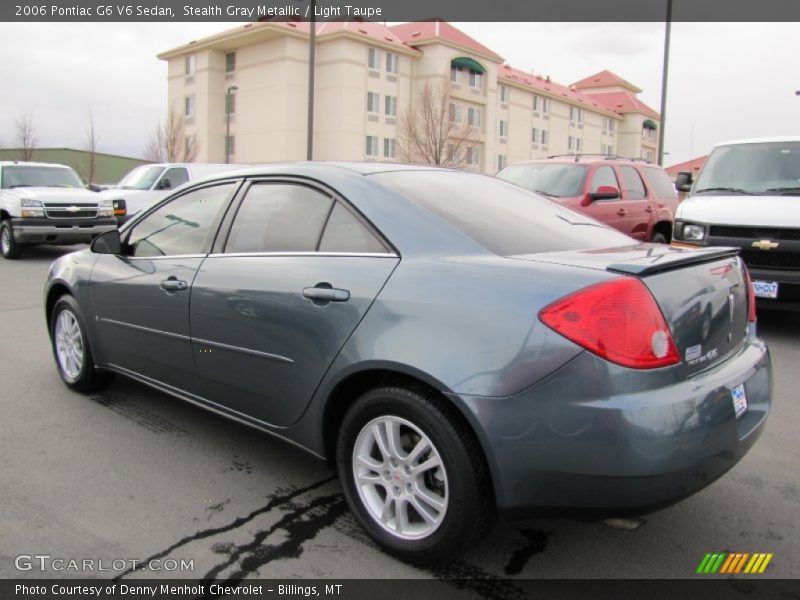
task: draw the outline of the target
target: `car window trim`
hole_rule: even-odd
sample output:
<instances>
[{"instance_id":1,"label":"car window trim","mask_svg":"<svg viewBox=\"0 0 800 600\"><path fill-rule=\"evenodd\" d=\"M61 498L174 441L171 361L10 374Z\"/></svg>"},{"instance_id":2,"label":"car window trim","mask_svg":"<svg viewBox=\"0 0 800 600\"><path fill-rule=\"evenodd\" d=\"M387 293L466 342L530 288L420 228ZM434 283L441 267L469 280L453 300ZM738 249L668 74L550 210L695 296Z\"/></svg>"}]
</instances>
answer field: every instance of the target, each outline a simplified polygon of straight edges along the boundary
<instances>
[{"instance_id":1,"label":"car window trim","mask_svg":"<svg viewBox=\"0 0 800 600\"><path fill-rule=\"evenodd\" d=\"M620 191L625 193L623 198L625 201L632 202L649 200L648 189L642 177L637 168L632 165L619 165L621 180L624 186ZM644 190L644 198L630 198L630 192L633 189L627 187L628 184L625 177L625 168L631 169L637 176Z\"/></svg>"},{"instance_id":2,"label":"car window trim","mask_svg":"<svg viewBox=\"0 0 800 600\"><path fill-rule=\"evenodd\" d=\"M400 257L400 253L397 249L380 230L341 194L329 186L319 181L301 176L281 175L269 175L267 176L253 176L246 178L233 201L229 211L230 219L225 218L212 249L213 256L222 255L230 256L234 254L259 255L297 255L299 252L264 252L242 253L224 253L234 221L244 198L252 185L262 183L268 183L298 185L310 188L333 200L328 214L317 241L316 247L318 249L330 218L337 201L341 203L378 241L387 251L386 255ZM377 255L384 255L381 253L337 253L342 256ZM334 254L315 251L308 254L317 255Z\"/></svg>"},{"instance_id":3,"label":"car window trim","mask_svg":"<svg viewBox=\"0 0 800 600\"><path fill-rule=\"evenodd\" d=\"M227 204L216 216L209 229L209 236L204 243L200 253L196 253L150 257L139 257L123 254L127 259L147 259L151 260L181 258L191 258L207 256L213 250L215 242L219 234L220 228L234 201L240 193L244 180L238 177L201 183L172 195L163 201L158 202L137 216L126 224L121 232L123 248L127 248L132 230L143 220L159 208L168 204L190 193L207 188L230 184L234 184L235 188Z\"/></svg>"},{"instance_id":4,"label":"car window trim","mask_svg":"<svg viewBox=\"0 0 800 600\"><path fill-rule=\"evenodd\" d=\"M376 258L399 258L399 255L392 253L337 252L299 251L278 251L274 252L264 251L254 251L252 252L237 252L233 253L219 252L211 253L207 255L208 258L227 257L286 257L303 256L326 257L353 257Z\"/></svg>"}]
</instances>

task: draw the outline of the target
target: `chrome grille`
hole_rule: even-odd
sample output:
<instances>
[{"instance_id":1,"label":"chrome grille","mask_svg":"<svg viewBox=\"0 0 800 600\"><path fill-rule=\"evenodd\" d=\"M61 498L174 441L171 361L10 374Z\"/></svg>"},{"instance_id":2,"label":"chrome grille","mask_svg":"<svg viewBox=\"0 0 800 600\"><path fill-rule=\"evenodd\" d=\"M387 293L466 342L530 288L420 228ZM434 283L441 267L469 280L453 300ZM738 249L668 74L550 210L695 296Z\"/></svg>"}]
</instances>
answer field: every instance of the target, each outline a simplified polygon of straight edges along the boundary
<instances>
[{"instance_id":1,"label":"chrome grille","mask_svg":"<svg viewBox=\"0 0 800 600\"><path fill-rule=\"evenodd\" d=\"M55 219L62 218L80 219L81 218L96 218L98 210L97 205L92 203L57 204L49 203L45 203L44 206L47 217Z\"/></svg>"}]
</instances>

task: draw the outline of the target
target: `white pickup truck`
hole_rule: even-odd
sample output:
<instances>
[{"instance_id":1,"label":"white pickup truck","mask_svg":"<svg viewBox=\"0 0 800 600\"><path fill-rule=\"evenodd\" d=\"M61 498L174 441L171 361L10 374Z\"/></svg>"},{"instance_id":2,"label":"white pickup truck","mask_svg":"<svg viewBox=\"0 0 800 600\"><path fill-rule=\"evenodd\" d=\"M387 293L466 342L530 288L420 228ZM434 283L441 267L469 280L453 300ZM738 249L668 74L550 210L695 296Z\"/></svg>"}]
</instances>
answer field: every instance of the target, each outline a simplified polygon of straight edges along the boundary
<instances>
[{"instance_id":1,"label":"white pickup truck","mask_svg":"<svg viewBox=\"0 0 800 600\"><path fill-rule=\"evenodd\" d=\"M25 246L40 244L66 245L88 243L97 235L114 229L118 226L114 213L114 202L86 189L77 174L70 168L62 165L27 162L0 161L0 251L5 259L17 259Z\"/></svg>"},{"instance_id":2,"label":"white pickup truck","mask_svg":"<svg viewBox=\"0 0 800 600\"><path fill-rule=\"evenodd\" d=\"M689 172L679 173L675 183L679 191L690 191L689 195L677 208L672 244L684 246L731 246L741 248L740 255L749 269L755 295L772 303L800 303L800 136L735 141L716 145L694 183Z\"/></svg>"}]
</instances>

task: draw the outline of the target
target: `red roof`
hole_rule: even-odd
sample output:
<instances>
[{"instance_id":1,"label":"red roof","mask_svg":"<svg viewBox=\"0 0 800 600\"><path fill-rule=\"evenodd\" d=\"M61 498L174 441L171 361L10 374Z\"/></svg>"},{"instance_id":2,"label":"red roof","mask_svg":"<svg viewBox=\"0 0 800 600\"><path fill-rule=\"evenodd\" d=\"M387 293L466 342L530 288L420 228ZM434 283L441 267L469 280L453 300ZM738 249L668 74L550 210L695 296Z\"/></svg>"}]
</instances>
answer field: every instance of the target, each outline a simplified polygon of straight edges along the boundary
<instances>
[{"instance_id":1,"label":"red roof","mask_svg":"<svg viewBox=\"0 0 800 600\"><path fill-rule=\"evenodd\" d=\"M608 110L623 114L626 113L642 113L654 119L660 120L660 114L656 111L637 98L630 91L620 91L622 92L598 93L587 93L585 94L593 98Z\"/></svg>"},{"instance_id":2,"label":"red roof","mask_svg":"<svg viewBox=\"0 0 800 600\"><path fill-rule=\"evenodd\" d=\"M368 21L349 21L341 22L327 21L317 24L316 33L320 38L344 31L376 40L386 44L395 45L411 51L416 50L403 42L401 37L389 28L379 23ZM310 34L310 23L306 21L300 22L270 22L271 25L276 25L307 34Z\"/></svg>"},{"instance_id":3,"label":"red roof","mask_svg":"<svg viewBox=\"0 0 800 600\"><path fill-rule=\"evenodd\" d=\"M391 30L398 35L403 42L411 46L434 40L440 40L445 43L451 43L487 57L498 62L502 62L503 58L493 51L475 40L449 23L441 20L433 20L431 21L416 21L393 26Z\"/></svg>"},{"instance_id":4,"label":"red roof","mask_svg":"<svg viewBox=\"0 0 800 600\"><path fill-rule=\"evenodd\" d=\"M531 74L511 67L507 65L502 65L498 70L498 77L500 81L504 80L523 84L541 91L547 92L552 95L563 97L580 104L597 109L612 112L620 112L608 108L605 104L601 102L593 95L584 93L579 90L559 84L542 75Z\"/></svg>"},{"instance_id":5,"label":"red roof","mask_svg":"<svg viewBox=\"0 0 800 600\"><path fill-rule=\"evenodd\" d=\"M642 93L641 89L614 73L608 70L604 70L600 72L585 78L573 84L577 88L582 89L598 87L615 86L619 86L629 90L635 93Z\"/></svg>"},{"instance_id":6,"label":"red roof","mask_svg":"<svg viewBox=\"0 0 800 600\"><path fill-rule=\"evenodd\" d=\"M670 166L665 169L668 175L673 179L679 172L686 171L696 174L704 164L708 157L708 155L698 157L690 160Z\"/></svg>"}]
</instances>

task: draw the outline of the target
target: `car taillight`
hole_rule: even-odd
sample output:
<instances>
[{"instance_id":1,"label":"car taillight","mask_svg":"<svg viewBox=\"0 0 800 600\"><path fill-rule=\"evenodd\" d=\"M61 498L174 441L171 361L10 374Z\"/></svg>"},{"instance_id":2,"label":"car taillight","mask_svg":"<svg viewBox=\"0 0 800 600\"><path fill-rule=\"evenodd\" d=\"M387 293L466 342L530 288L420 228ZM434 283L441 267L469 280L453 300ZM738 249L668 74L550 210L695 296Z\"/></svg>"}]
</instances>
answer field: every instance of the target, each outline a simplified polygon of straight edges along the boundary
<instances>
[{"instance_id":1,"label":"car taillight","mask_svg":"<svg viewBox=\"0 0 800 600\"><path fill-rule=\"evenodd\" d=\"M752 323L756 322L757 317L756 314L756 299L749 271L742 260L742 268L744 272L746 287L747 285L748 311L748 321Z\"/></svg>"},{"instance_id":2,"label":"car taillight","mask_svg":"<svg viewBox=\"0 0 800 600\"><path fill-rule=\"evenodd\" d=\"M655 368L676 364L680 361L671 333L660 309L647 287L639 280L632 277L623 277L588 287L556 301L541 310L538 317L544 324L579 345L609 361L628 367L639 369Z\"/></svg>"}]
</instances>

